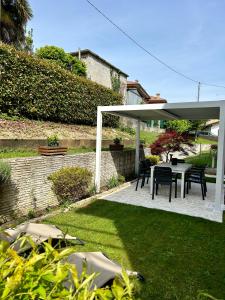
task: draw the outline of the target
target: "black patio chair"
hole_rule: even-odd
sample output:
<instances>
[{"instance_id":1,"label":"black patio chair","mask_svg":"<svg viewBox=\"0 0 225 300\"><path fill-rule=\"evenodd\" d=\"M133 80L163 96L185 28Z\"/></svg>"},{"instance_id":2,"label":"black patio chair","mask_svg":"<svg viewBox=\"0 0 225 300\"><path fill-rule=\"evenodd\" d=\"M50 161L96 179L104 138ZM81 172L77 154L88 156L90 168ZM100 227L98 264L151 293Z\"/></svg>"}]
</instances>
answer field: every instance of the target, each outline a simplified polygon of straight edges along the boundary
<instances>
[{"instance_id":1,"label":"black patio chair","mask_svg":"<svg viewBox=\"0 0 225 300\"><path fill-rule=\"evenodd\" d=\"M175 184L175 198L177 198L177 176L174 177L172 171L170 167L157 167L157 165L154 169L153 188L152 197L152 201L154 198L155 191L157 196L158 192L158 186L161 185L167 185L170 187L169 194L169 202L171 202L172 191L172 187L173 181Z\"/></svg>"},{"instance_id":2,"label":"black patio chair","mask_svg":"<svg viewBox=\"0 0 225 300\"><path fill-rule=\"evenodd\" d=\"M201 185L202 198L204 201L206 196L207 190L206 180L205 173L205 167L192 167L186 174L185 181L187 192L188 195L191 188L191 183L196 183Z\"/></svg>"},{"instance_id":3,"label":"black patio chair","mask_svg":"<svg viewBox=\"0 0 225 300\"><path fill-rule=\"evenodd\" d=\"M185 163L185 160L183 159L177 159L177 163Z\"/></svg>"},{"instance_id":4,"label":"black patio chair","mask_svg":"<svg viewBox=\"0 0 225 300\"><path fill-rule=\"evenodd\" d=\"M152 165L150 161L150 160L147 159L142 161L139 164L139 168L137 180L135 191L136 189L136 192L139 184L139 180L142 179L141 184L141 189L144 186L146 178L147 180L147 184L149 181L149 179L151 175L151 169L150 169Z\"/></svg>"}]
</instances>

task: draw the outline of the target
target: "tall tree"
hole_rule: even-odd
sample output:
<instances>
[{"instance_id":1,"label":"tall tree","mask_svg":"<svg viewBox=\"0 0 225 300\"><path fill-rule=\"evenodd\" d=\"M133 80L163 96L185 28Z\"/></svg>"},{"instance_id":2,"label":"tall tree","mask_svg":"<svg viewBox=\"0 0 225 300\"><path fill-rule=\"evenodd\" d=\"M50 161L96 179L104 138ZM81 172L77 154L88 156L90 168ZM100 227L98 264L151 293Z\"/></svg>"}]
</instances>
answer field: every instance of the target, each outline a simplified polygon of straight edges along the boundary
<instances>
[{"instance_id":1,"label":"tall tree","mask_svg":"<svg viewBox=\"0 0 225 300\"><path fill-rule=\"evenodd\" d=\"M27 22L31 19L32 15L32 10L27 0L0 0L0 41L9 44L13 44L16 48L20 48L24 45L25 39L25 30Z\"/></svg>"}]
</instances>

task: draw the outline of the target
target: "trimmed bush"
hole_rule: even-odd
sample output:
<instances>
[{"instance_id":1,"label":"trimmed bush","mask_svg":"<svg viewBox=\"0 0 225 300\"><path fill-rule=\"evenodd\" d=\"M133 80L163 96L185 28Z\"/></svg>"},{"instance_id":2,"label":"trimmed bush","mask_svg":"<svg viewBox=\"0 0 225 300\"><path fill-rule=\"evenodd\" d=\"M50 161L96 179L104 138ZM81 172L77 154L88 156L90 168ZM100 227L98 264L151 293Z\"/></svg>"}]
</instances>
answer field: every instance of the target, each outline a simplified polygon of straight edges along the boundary
<instances>
[{"instance_id":1,"label":"trimmed bush","mask_svg":"<svg viewBox=\"0 0 225 300\"><path fill-rule=\"evenodd\" d=\"M0 78L1 82L0 89L0 113L6 113L12 116L21 116L32 119L46 120L50 121L68 123L91 125L96 125L97 110L97 106L102 105L117 105L122 104L122 96L102 86L87 79L75 75L70 72L63 69L59 66L50 62L16 50L12 47L0 43ZM107 115L103 117L103 126L117 127L119 118Z\"/></svg>"},{"instance_id":2,"label":"trimmed bush","mask_svg":"<svg viewBox=\"0 0 225 300\"><path fill-rule=\"evenodd\" d=\"M153 165L157 165L158 164L160 160L160 156L156 155L148 155L146 156L145 157L145 158L150 160L150 161Z\"/></svg>"},{"instance_id":3,"label":"trimmed bush","mask_svg":"<svg viewBox=\"0 0 225 300\"><path fill-rule=\"evenodd\" d=\"M50 176L47 178L53 182L53 188L55 193L58 197L60 202L69 201L77 201L81 199L90 194L92 179L92 173L85 168L77 167L64 167L50 175Z\"/></svg>"}]
</instances>

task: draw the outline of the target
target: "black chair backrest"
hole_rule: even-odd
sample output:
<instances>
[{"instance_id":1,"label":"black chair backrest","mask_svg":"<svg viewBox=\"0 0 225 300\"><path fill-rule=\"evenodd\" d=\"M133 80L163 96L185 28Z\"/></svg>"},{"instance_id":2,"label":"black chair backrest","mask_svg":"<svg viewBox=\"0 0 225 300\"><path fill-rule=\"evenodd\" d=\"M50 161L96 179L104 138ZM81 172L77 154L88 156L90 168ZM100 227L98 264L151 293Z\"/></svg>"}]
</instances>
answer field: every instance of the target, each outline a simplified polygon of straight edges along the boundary
<instances>
[{"instance_id":1,"label":"black chair backrest","mask_svg":"<svg viewBox=\"0 0 225 300\"><path fill-rule=\"evenodd\" d=\"M147 169L148 167L148 169L153 165L150 160L150 159L146 159L145 158L144 163Z\"/></svg>"},{"instance_id":2,"label":"black chair backrest","mask_svg":"<svg viewBox=\"0 0 225 300\"><path fill-rule=\"evenodd\" d=\"M185 163L185 160L183 159L177 159L177 163Z\"/></svg>"},{"instance_id":3,"label":"black chair backrest","mask_svg":"<svg viewBox=\"0 0 225 300\"><path fill-rule=\"evenodd\" d=\"M172 171L170 167L159 167L155 166L154 171L154 176L155 180L159 183L160 182L168 182L172 181Z\"/></svg>"}]
</instances>

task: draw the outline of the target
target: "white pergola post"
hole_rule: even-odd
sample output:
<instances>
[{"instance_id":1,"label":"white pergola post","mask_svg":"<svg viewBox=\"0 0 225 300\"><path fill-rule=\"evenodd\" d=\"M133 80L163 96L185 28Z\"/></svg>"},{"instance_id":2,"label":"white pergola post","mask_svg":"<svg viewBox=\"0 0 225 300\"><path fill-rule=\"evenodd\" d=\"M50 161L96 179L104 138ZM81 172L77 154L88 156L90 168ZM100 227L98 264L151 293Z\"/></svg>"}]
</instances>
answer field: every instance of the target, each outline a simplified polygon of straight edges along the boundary
<instances>
[{"instance_id":1,"label":"white pergola post","mask_svg":"<svg viewBox=\"0 0 225 300\"><path fill-rule=\"evenodd\" d=\"M137 176L139 168L139 163L140 147L140 120L137 120L136 131L136 145L135 160L135 173Z\"/></svg>"},{"instance_id":2,"label":"white pergola post","mask_svg":"<svg viewBox=\"0 0 225 300\"><path fill-rule=\"evenodd\" d=\"M217 169L216 182L215 203L215 209L221 211L221 206L224 202L224 172L225 152L225 109L224 105L220 107L220 111L219 132L218 141L217 162Z\"/></svg>"},{"instance_id":3,"label":"white pergola post","mask_svg":"<svg viewBox=\"0 0 225 300\"><path fill-rule=\"evenodd\" d=\"M101 173L101 157L102 139L102 113L99 107L98 106L97 115L97 126L96 145L96 159L95 178L95 182L96 192L99 193L100 191Z\"/></svg>"}]
</instances>

